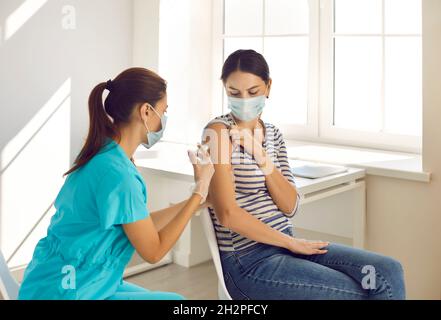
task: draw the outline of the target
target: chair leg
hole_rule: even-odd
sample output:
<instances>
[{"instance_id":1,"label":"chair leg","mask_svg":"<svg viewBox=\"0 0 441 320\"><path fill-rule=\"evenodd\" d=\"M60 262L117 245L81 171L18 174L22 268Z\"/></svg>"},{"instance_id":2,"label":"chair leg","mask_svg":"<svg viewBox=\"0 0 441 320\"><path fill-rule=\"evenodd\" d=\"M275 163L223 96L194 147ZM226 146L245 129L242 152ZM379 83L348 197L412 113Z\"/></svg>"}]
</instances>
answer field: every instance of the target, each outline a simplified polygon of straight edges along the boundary
<instances>
[{"instance_id":1,"label":"chair leg","mask_svg":"<svg viewBox=\"0 0 441 320\"><path fill-rule=\"evenodd\" d=\"M225 292L220 282L218 280L218 296L219 300L231 300L230 295Z\"/></svg>"}]
</instances>

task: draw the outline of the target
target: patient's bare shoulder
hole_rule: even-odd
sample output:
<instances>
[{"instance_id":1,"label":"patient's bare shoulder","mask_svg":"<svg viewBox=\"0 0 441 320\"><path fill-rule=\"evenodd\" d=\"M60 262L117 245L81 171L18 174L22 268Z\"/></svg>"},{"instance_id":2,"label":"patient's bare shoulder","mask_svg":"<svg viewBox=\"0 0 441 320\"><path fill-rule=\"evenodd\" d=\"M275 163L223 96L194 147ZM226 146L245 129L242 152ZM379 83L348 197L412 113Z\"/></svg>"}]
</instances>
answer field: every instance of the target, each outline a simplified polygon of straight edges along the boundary
<instances>
[{"instance_id":1,"label":"patient's bare shoulder","mask_svg":"<svg viewBox=\"0 0 441 320\"><path fill-rule=\"evenodd\" d=\"M202 143L207 144L209 147L211 157L214 165L223 164L230 165L231 159L232 146L229 133L229 129L231 125L231 121L226 115L217 117L212 120L205 126L202 138Z\"/></svg>"}]
</instances>

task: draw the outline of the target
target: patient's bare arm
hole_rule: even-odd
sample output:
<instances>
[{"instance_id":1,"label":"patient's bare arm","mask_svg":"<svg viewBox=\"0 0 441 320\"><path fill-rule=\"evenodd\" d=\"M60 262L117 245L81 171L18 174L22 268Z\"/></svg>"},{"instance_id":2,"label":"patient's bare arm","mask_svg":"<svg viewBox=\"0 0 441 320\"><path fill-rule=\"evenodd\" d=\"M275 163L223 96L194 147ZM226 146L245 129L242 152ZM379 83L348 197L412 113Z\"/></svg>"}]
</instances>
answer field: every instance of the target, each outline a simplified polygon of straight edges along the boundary
<instances>
[{"instance_id":1,"label":"patient's bare arm","mask_svg":"<svg viewBox=\"0 0 441 320\"><path fill-rule=\"evenodd\" d=\"M210 200L219 221L224 226L235 232L255 241L277 246L288 248L293 238L265 224L237 205L235 199L234 184L232 180L230 159L231 159L232 146L229 137L229 132L225 125L218 123L210 126L206 129L213 130L210 135L204 135L209 137L208 141L204 141L209 144L215 171L209 189L209 194Z\"/></svg>"}]
</instances>

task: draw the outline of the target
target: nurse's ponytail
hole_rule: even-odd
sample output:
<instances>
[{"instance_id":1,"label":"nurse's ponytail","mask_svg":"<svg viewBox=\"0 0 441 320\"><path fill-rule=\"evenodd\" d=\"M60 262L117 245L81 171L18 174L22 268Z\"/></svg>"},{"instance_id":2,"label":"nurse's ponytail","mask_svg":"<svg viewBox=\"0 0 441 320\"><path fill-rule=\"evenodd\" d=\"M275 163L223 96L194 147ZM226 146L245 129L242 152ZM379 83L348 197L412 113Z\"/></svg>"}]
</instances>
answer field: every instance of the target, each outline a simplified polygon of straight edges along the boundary
<instances>
[{"instance_id":1,"label":"nurse's ponytail","mask_svg":"<svg viewBox=\"0 0 441 320\"><path fill-rule=\"evenodd\" d=\"M99 152L108 138L120 141L119 125L130 123L130 117L134 108L139 105L147 102L153 106L165 95L167 86L165 81L155 73L149 70L142 68L132 68L123 72L112 81L102 82L95 86L90 95L88 103L89 107L89 115L90 121L88 135L84 145L77 157L72 168L63 175L68 175L83 166ZM109 92L103 104L103 94L106 88Z\"/></svg>"},{"instance_id":2,"label":"nurse's ponytail","mask_svg":"<svg viewBox=\"0 0 441 320\"><path fill-rule=\"evenodd\" d=\"M106 88L106 81L97 85L92 91L89 97L89 117L90 119L88 135L84 146L75 161L75 166L65 173L66 176L86 163L97 153L104 143L107 137L112 137L116 135L117 131L116 131L112 122L105 112L102 100L103 93Z\"/></svg>"}]
</instances>

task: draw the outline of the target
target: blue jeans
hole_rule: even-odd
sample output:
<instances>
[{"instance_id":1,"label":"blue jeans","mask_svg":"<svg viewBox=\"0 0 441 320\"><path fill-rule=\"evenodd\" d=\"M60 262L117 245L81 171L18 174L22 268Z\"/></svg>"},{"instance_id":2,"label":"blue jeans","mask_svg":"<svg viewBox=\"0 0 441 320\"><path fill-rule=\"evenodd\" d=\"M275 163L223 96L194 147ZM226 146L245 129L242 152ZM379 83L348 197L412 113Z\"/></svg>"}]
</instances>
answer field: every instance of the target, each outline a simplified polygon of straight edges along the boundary
<instances>
[{"instance_id":1,"label":"blue jeans","mask_svg":"<svg viewBox=\"0 0 441 320\"><path fill-rule=\"evenodd\" d=\"M405 299L405 289L402 266L398 261L390 257L340 244L332 243L327 247L328 252L320 255L304 255L296 254L284 248L259 243L249 248L235 252L220 252L226 286L232 298L240 300L308 300L313 299L326 300L337 299L346 300L353 299L358 300L381 299ZM287 229L285 233L293 236L292 229Z\"/></svg>"}]
</instances>

